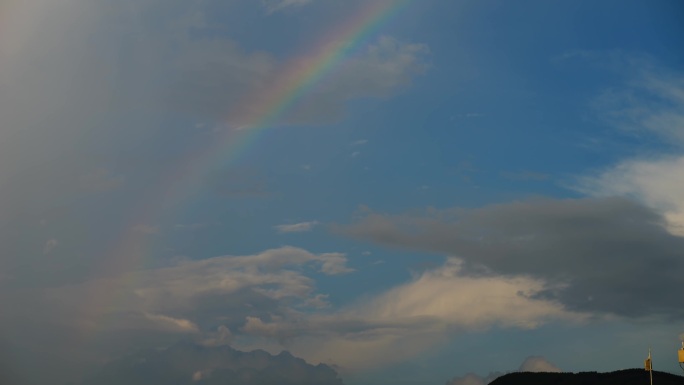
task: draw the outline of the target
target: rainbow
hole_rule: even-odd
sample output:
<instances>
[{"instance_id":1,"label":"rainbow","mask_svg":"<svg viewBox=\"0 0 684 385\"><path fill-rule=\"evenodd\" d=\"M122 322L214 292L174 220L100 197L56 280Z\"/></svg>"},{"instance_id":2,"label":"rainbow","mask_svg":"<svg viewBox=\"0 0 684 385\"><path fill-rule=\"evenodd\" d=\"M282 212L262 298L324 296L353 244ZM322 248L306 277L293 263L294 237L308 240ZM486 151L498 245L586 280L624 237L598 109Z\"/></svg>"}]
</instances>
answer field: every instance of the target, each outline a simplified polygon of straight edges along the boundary
<instances>
[{"instance_id":1,"label":"rainbow","mask_svg":"<svg viewBox=\"0 0 684 385\"><path fill-rule=\"evenodd\" d=\"M258 91L244 99L241 104L231 110L247 112L238 118L239 124L237 129L227 130L223 137L216 141L214 145L198 154L191 154L170 177L172 188L165 191L172 191L173 196L171 200L175 203L187 199L192 193L187 191L198 184L188 181L200 172L218 164L231 164L248 150L263 131L274 126L283 115L325 77L333 71L345 58L370 37L412 0L364 0L364 5L349 19L337 26L324 36L310 53L291 60L285 67L271 87L264 91Z\"/></svg>"},{"instance_id":2,"label":"rainbow","mask_svg":"<svg viewBox=\"0 0 684 385\"><path fill-rule=\"evenodd\" d=\"M352 17L339 24L321 39L308 54L294 59L288 63L269 88L248 96L233 111L247 111L240 118L240 128L227 130L209 147L182 158L162 179L159 194L143 197L133 211L137 213L130 222L131 226L158 221L163 215L161 207L177 207L192 197L205 173L217 164L224 166L232 164L253 145L263 132L276 124L295 104L351 54L372 36L395 15L409 4L411 0L365 0ZM145 267L146 244L144 238L129 229L123 234L113 255L105 260L100 273L132 271ZM123 301L119 294L93 292L89 301L109 304L108 309L115 311ZM85 334L89 335L104 327L102 318L106 318L106 314L98 314L98 319ZM133 286L135 282L124 282L124 286Z\"/></svg>"}]
</instances>

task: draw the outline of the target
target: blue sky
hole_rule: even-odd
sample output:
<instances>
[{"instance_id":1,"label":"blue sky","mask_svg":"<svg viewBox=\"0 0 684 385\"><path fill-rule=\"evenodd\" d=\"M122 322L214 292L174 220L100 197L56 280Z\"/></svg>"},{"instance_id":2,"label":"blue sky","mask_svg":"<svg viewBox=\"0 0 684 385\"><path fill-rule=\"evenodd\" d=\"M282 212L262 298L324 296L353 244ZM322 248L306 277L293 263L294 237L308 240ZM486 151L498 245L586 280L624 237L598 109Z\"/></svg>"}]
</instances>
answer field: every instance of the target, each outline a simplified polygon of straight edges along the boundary
<instances>
[{"instance_id":1,"label":"blue sky","mask_svg":"<svg viewBox=\"0 0 684 385\"><path fill-rule=\"evenodd\" d=\"M291 61L316 54L336 26L348 23L372 1L391 5L391 0L203 0L197 1L11 0L0 8L0 187L0 305L15 310L0 315L0 352L27 383L44 383L48 378L75 382L104 363L142 348L162 348L182 340L212 346L228 344L239 350L287 351L312 363L333 365L346 384L485 384L489 373L527 369L605 371L638 366L651 346L657 369L676 372L675 354L684 325L681 279L684 273L684 31L680 1L411 1L361 40L267 128L242 127L238 107L268 114L244 100L266 94ZM231 131L259 130L237 157ZM185 160L209 152L217 142L224 153L187 170ZM28 369L45 360L51 362L39 375Z\"/></svg>"}]
</instances>

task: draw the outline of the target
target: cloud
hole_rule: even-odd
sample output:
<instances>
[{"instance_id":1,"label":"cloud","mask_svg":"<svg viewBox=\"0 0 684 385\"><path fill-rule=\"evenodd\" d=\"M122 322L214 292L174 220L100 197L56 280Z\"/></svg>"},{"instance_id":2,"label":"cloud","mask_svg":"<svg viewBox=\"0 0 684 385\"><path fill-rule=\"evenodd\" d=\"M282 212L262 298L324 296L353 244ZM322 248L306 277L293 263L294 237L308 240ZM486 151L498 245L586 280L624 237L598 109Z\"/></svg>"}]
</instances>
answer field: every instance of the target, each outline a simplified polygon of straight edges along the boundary
<instances>
[{"instance_id":1,"label":"cloud","mask_svg":"<svg viewBox=\"0 0 684 385\"><path fill-rule=\"evenodd\" d=\"M635 199L663 213L669 224L670 232L684 236L684 75L672 73L664 69L653 70L646 66L624 88L607 90L596 101L599 116L622 131L640 137L654 137L664 142L666 149L658 156L650 155L639 155L619 161L615 164L600 170L595 170L577 178L571 188L591 196L621 196Z\"/></svg>"},{"instance_id":2,"label":"cloud","mask_svg":"<svg viewBox=\"0 0 684 385\"><path fill-rule=\"evenodd\" d=\"M328 254L322 254L321 256L322 264L320 270L323 273L327 275L336 275L350 273L355 270L346 266L347 260L346 255L339 253L330 253Z\"/></svg>"},{"instance_id":3,"label":"cloud","mask_svg":"<svg viewBox=\"0 0 684 385\"><path fill-rule=\"evenodd\" d=\"M681 318L684 302L677 295L677 283L684 272L684 238L672 235L666 230L664 218L652 209L622 198L555 200L534 200L486 206L478 209L429 209L422 213L387 215L366 212L355 224L337 227L337 231L346 235L395 247L454 255L464 261L464 274L471 276L505 277L524 276L537 280L539 284L554 283L552 287L540 287L533 297L557 300L568 310L635 317L658 315Z\"/></svg>"},{"instance_id":4,"label":"cloud","mask_svg":"<svg viewBox=\"0 0 684 385\"><path fill-rule=\"evenodd\" d=\"M274 314L282 313L285 308L299 304L304 305L323 300L319 293L315 293L315 282L301 270L307 267L311 273L318 271L330 275L346 273L351 271L346 265L347 259L340 253L313 254L305 250L291 247L282 247L253 255L216 257L198 261L184 260L172 266L126 273L117 278L105 278L93 280L80 284L50 289L48 297L66 309L88 301L88 296L98 293L107 298L106 293L116 293L122 303L116 311L110 310L107 303L92 303L86 312L80 312L79 324L87 325L101 317L116 318L117 322L110 323L112 327L128 329L142 326L141 320L153 321L144 323L146 329L155 324L166 330L173 325L180 331L193 331L209 322L232 321L224 326L233 329L252 311L261 316L264 311ZM250 302L258 308L251 309L247 306Z\"/></svg>"},{"instance_id":5,"label":"cloud","mask_svg":"<svg viewBox=\"0 0 684 385\"><path fill-rule=\"evenodd\" d=\"M289 233L308 232L312 230L319 223L316 221L307 221L309 222L304 222L292 224L286 224L274 226L279 233Z\"/></svg>"},{"instance_id":6,"label":"cloud","mask_svg":"<svg viewBox=\"0 0 684 385\"><path fill-rule=\"evenodd\" d=\"M197 382L204 383L226 384L237 383L247 385L308 384L333 385L342 385L342 381L334 370L325 365L314 366L284 351L275 356L261 350L248 352L238 351L227 346L209 347L182 342L165 349L154 349L144 350L110 362L83 382L84 385L97 384L122 384L141 385L153 383L170 383L182 385L190 385Z\"/></svg>"},{"instance_id":7,"label":"cloud","mask_svg":"<svg viewBox=\"0 0 684 385\"><path fill-rule=\"evenodd\" d=\"M262 0L262 3L266 9L270 12L274 12L290 7L297 7L305 5L310 3L314 0Z\"/></svg>"},{"instance_id":8,"label":"cloud","mask_svg":"<svg viewBox=\"0 0 684 385\"><path fill-rule=\"evenodd\" d=\"M169 99L173 108L193 115L218 117L234 126L242 126L254 124L254 118L270 113L264 110L269 104L267 99L272 93L271 87L279 82L278 75L288 71L288 66L296 65L301 66L311 62L319 52L298 58L292 63L282 62L265 53L257 52L247 52L232 41L227 40L187 41L176 65L178 76ZM409 84L413 76L420 74L428 68L424 57L430 52L425 45L400 42L392 37L382 37L360 54L345 61L294 104L293 108L280 117L280 124L322 124L337 121L343 116L347 101L358 98L382 98L390 96Z\"/></svg>"},{"instance_id":9,"label":"cloud","mask_svg":"<svg viewBox=\"0 0 684 385\"><path fill-rule=\"evenodd\" d=\"M257 317L248 317L242 330L246 333L276 340L287 345L293 352L315 362L324 355L342 367L354 369L371 368L412 358L442 340L448 334L469 331L481 331L494 327L531 329L552 320L579 321L583 316L565 311L562 306L552 301L533 298L545 288L543 283L524 277L469 277L464 274L462 262L454 258L448 260L443 266L427 271L413 280L328 314L283 313L283 317L273 318L269 322Z\"/></svg>"},{"instance_id":10,"label":"cloud","mask_svg":"<svg viewBox=\"0 0 684 385\"><path fill-rule=\"evenodd\" d=\"M202 340L201 344L205 346L224 346L229 345L233 342L235 337L231 330L225 325L220 325L217 329L215 334L209 338Z\"/></svg>"},{"instance_id":11,"label":"cloud","mask_svg":"<svg viewBox=\"0 0 684 385\"><path fill-rule=\"evenodd\" d=\"M583 193L593 196L626 196L640 201L664 214L668 222L670 231L684 237L684 156L674 156L657 159L639 159L625 160L610 168L591 175L579 177L574 188Z\"/></svg>"},{"instance_id":12,"label":"cloud","mask_svg":"<svg viewBox=\"0 0 684 385\"><path fill-rule=\"evenodd\" d=\"M85 266L98 266L110 253L122 234L130 229L130 219L141 213L160 212L160 197L173 197L175 192L166 190L172 170L182 170L190 185L230 198L264 198L276 194L269 190L269 180L252 174L250 170L204 172L178 162L220 136L189 127L197 121L212 127L219 121L229 127L240 127L267 113L263 97L273 97L275 80L291 69L320 57L319 45L305 55L288 56L286 50L276 54L248 47L210 25L204 16L226 1L141 0L104 1L66 0L58 6L48 0L28 2L16 2L0 37L0 121L0 185L4 186L0 204L0 256L0 269L22 281L24 276L37 285L85 281L93 271ZM349 100L388 97L404 89L426 68L427 46L384 37L359 47L311 87L272 125L325 124L344 118ZM31 232L40 218L48 218L51 223L79 224L61 226L59 240L70 247L59 267L24 262L26 253L35 252L35 243L22 241L22 235ZM74 198L89 195L87 199Z\"/></svg>"},{"instance_id":13,"label":"cloud","mask_svg":"<svg viewBox=\"0 0 684 385\"><path fill-rule=\"evenodd\" d=\"M362 146L368 144L369 141L366 139L359 139L361 140L357 140L351 143L352 146Z\"/></svg>"},{"instance_id":14,"label":"cloud","mask_svg":"<svg viewBox=\"0 0 684 385\"><path fill-rule=\"evenodd\" d=\"M47 0L16 3L0 38L0 85L0 185L4 186L0 207L0 254L8 256L0 262L0 268L12 275L25 274L40 283L85 281L90 270L84 267L92 255L105 256L116 241L132 208L131 199L144 199L145 211L154 212L154 207L162 203L151 197L172 196L172 191L153 191L166 185L170 169L178 169L179 155L200 149L205 130L187 129L193 122L205 122L209 128L219 121L230 127L241 127L268 113L263 97L273 97L275 80L291 69L320 57L319 47L304 55L294 57L252 49L213 28L203 17L225 1L136 0L108 1L66 0L58 6ZM401 91L426 69L427 46L384 37L358 48L305 93L274 125L305 124L326 124L344 118L348 101L361 98L386 98ZM23 254L31 251L19 235L31 231L28 222L49 215L50 221L81 224L64 227L60 239L81 239L70 243L71 254L59 270L22 262ZM240 180L211 175L205 180L195 180L200 189L210 188L228 197L261 197L269 195L267 182L250 176ZM100 196L74 200L76 194L117 190L100 203L104 210L92 210Z\"/></svg>"},{"instance_id":15,"label":"cloud","mask_svg":"<svg viewBox=\"0 0 684 385\"><path fill-rule=\"evenodd\" d=\"M257 317L267 322L291 316L303 309L307 312L325 311L328 297L317 290L315 276L349 272L344 255L339 253L316 254L293 247L282 247L251 255L217 257L204 260L183 260L169 266L144 269L87 280L83 282L44 289L32 287L0 291L0 303L5 307L18 308L12 312L0 313L0 326L13 332L6 336L9 343L20 344L27 357L41 357L52 362L59 362L59 367L50 367L36 376L50 375L72 381L89 366L137 348L165 346L183 337L208 346L221 346L238 341L243 344L245 336L241 330L247 317ZM21 372L30 378L34 375Z\"/></svg>"},{"instance_id":16,"label":"cloud","mask_svg":"<svg viewBox=\"0 0 684 385\"><path fill-rule=\"evenodd\" d=\"M523 362L518 370L520 372L552 372L559 373L562 371L560 369L548 361L544 357L538 356L530 356Z\"/></svg>"},{"instance_id":17,"label":"cloud","mask_svg":"<svg viewBox=\"0 0 684 385\"><path fill-rule=\"evenodd\" d=\"M67 356L75 362L93 362L125 344L144 345L188 334L202 338L222 325L237 333L248 315L268 321L293 309L322 309L326 299L317 290L312 276L350 273L345 254L316 254L289 247L248 256L215 258L201 262L189 260L164 267L122 271L138 267L147 249L136 244L112 257L122 233L132 229L130 219L155 210L158 197L174 192L156 190L168 185L169 170L177 170L175 161L203 147L199 137L217 138L209 132L217 120L229 127L242 127L243 101L272 93L273 81L295 64L319 57L319 50L295 59L277 48L278 55L248 48L210 26L203 15L226 1L135 0L109 1L66 0L57 5L51 0L15 1L0 35L0 126L0 184L4 188L0 205L0 267L3 277L0 304L19 308L15 314L0 314L3 330L12 330L12 339L38 356L49 350L60 364ZM426 68L427 47L382 37L340 62L324 80L274 124L327 123L344 117L347 102L356 98L385 98L401 90ZM226 178L212 185L211 175L206 184L229 196L262 196L267 186L259 178ZM42 217L60 226L59 243L42 236L26 240ZM64 251L64 259L46 258L43 264L26 258L42 251ZM263 116L262 103L248 104L248 117ZM142 218L136 230L152 234L157 230ZM193 122L206 122L206 130L191 129ZM100 268L111 261L115 271ZM116 194L83 194L118 190ZM50 379L52 371L45 370L44 376Z\"/></svg>"},{"instance_id":18,"label":"cloud","mask_svg":"<svg viewBox=\"0 0 684 385\"><path fill-rule=\"evenodd\" d=\"M20 300L36 306L24 306L20 312L7 317L36 319L42 330L54 330L60 325L70 331L58 333L69 340L84 333L99 346L97 351L88 351L92 359L105 359L134 341L137 347L161 346L184 335L207 347L232 345L250 348L276 343L314 363L324 360L350 369L370 368L411 358L435 345L452 333L493 328L533 328L552 320L565 320L572 322L583 319L582 315L570 313L554 301L536 297L550 286L541 281L524 276L496 277L468 276L463 260L451 258L442 266L427 270L410 281L341 308L331 308L328 294L318 292L312 275L318 273L333 275L351 272L342 253L315 254L292 246L244 256L226 256L194 261L190 260L179 261L175 265L126 273L120 276L95 279L83 283L44 290ZM50 347L63 351L63 345L51 342ZM187 378L207 368L193 368ZM14 321L4 319L2 324L7 325ZM18 331L16 337L24 335Z\"/></svg>"},{"instance_id":19,"label":"cloud","mask_svg":"<svg viewBox=\"0 0 684 385\"><path fill-rule=\"evenodd\" d=\"M189 332L193 333L198 331L198 327L192 322L188 320L184 319L179 319L159 314L144 314L145 317L159 325L161 329L170 331L179 332Z\"/></svg>"},{"instance_id":20,"label":"cloud","mask_svg":"<svg viewBox=\"0 0 684 385\"><path fill-rule=\"evenodd\" d=\"M538 356L530 356L523 362L517 372L554 372L558 373L562 371L543 357ZM501 372L491 372L485 378L473 373L469 373L461 377L455 377L449 381L447 381L445 385L486 385L506 374Z\"/></svg>"},{"instance_id":21,"label":"cloud","mask_svg":"<svg viewBox=\"0 0 684 385\"><path fill-rule=\"evenodd\" d=\"M641 64L632 69L632 75L626 86L604 90L592 103L598 114L603 120L624 132L640 136L644 134L654 134L671 143L675 143L680 146L684 145L684 75L661 68L654 69L653 65Z\"/></svg>"},{"instance_id":22,"label":"cloud","mask_svg":"<svg viewBox=\"0 0 684 385\"><path fill-rule=\"evenodd\" d=\"M328 302L329 295L325 294L319 294L314 297L309 299L305 302L305 305L311 307L319 309L328 308L332 305Z\"/></svg>"},{"instance_id":23,"label":"cloud","mask_svg":"<svg viewBox=\"0 0 684 385\"><path fill-rule=\"evenodd\" d=\"M384 98L392 95L411 83L413 77L423 73L429 68L426 58L430 51L425 44L405 43L388 36L383 36L375 43L367 47L363 53L340 64L339 68L331 74L308 96L303 99L301 105L293 111L291 119L304 121L314 119L321 121L329 121L332 117L336 119L342 115L345 102L357 98Z\"/></svg>"}]
</instances>

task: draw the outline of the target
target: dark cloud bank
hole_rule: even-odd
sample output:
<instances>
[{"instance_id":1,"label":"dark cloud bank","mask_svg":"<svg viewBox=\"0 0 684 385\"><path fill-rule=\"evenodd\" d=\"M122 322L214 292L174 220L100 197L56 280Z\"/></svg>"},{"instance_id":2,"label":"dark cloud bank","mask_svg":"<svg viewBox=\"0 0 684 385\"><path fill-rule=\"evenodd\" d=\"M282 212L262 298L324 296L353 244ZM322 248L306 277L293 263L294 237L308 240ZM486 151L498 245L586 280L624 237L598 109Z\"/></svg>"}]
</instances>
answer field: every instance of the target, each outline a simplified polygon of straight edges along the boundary
<instances>
[{"instance_id":1,"label":"dark cloud bank","mask_svg":"<svg viewBox=\"0 0 684 385\"><path fill-rule=\"evenodd\" d=\"M678 318L684 317L684 303L679 285L684 274L684 238L669 233L662 216L649 208L622 198L535 200L487 206L479 209L429 209L422 212L397 215L389 215L365 211L354 224L336 227L337 231L350 236L399 248L448 254L462 259L469 274L478 275L530 276L545 280L547 287L539 296L560 301L569 310L602 314L608 313L634 318L657 315Z\"/></svg>"},{"instance_id":2,"label":"dark cloud bank","mask_svg":"<svg viewBox=\"0 0 684 385\"><path fill-rule=\"evenodd\" d=\"M343 385L342 381L334 370L327 365L321 364L313 366L285 351L275 356L261 350L246 352L237 351L228 346L208 347L187 342L180 342L167 349L162 350L148 349L108 363L99 372L82 382L82 385L117 385L121 384L134 385L165 384L182 385L186 384L209 385L215 384L226 385Z\"/></svg>"}]
</instances>

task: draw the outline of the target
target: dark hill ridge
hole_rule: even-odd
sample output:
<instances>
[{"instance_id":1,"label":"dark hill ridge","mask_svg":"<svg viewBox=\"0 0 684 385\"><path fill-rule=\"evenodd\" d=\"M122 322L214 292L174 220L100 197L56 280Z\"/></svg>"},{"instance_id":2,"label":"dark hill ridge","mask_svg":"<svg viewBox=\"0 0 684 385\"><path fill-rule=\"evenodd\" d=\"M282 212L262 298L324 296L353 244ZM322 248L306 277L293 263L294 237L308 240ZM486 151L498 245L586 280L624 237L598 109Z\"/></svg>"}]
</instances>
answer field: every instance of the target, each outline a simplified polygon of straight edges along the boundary
<instances>
[{"instance_id":1,"label":"dark hill ridge","mask_svg":"<svg viewBox=\"0 0 684 385\"><path fill-rule=\"evenodd\" d=\"M650 385L649 373L643 369L629 369L606 373L589 372L575 373L542 373L520 372L510 373L500 377L490 383L490 385ZM668 373L653 371L653 381L654 385L684 385L684 377Z\"/></svg>"},{"instance_id":2,"label":"dark hill ridge","mask_svg":"<svg viewBox=\"0 0 684 385\"><path fill-rule=\"evenodd\" d=\"M82 385L149 385L153 384L168 385L343 385L342 381L333 369L324 364L312 365L286 351L274 356L262 350L246 352L236 350L228 346L208 347L186 342L182 342L163 350L148 349L108 363L99 372L82 382Z\"/></svg>"}]
</instances>

